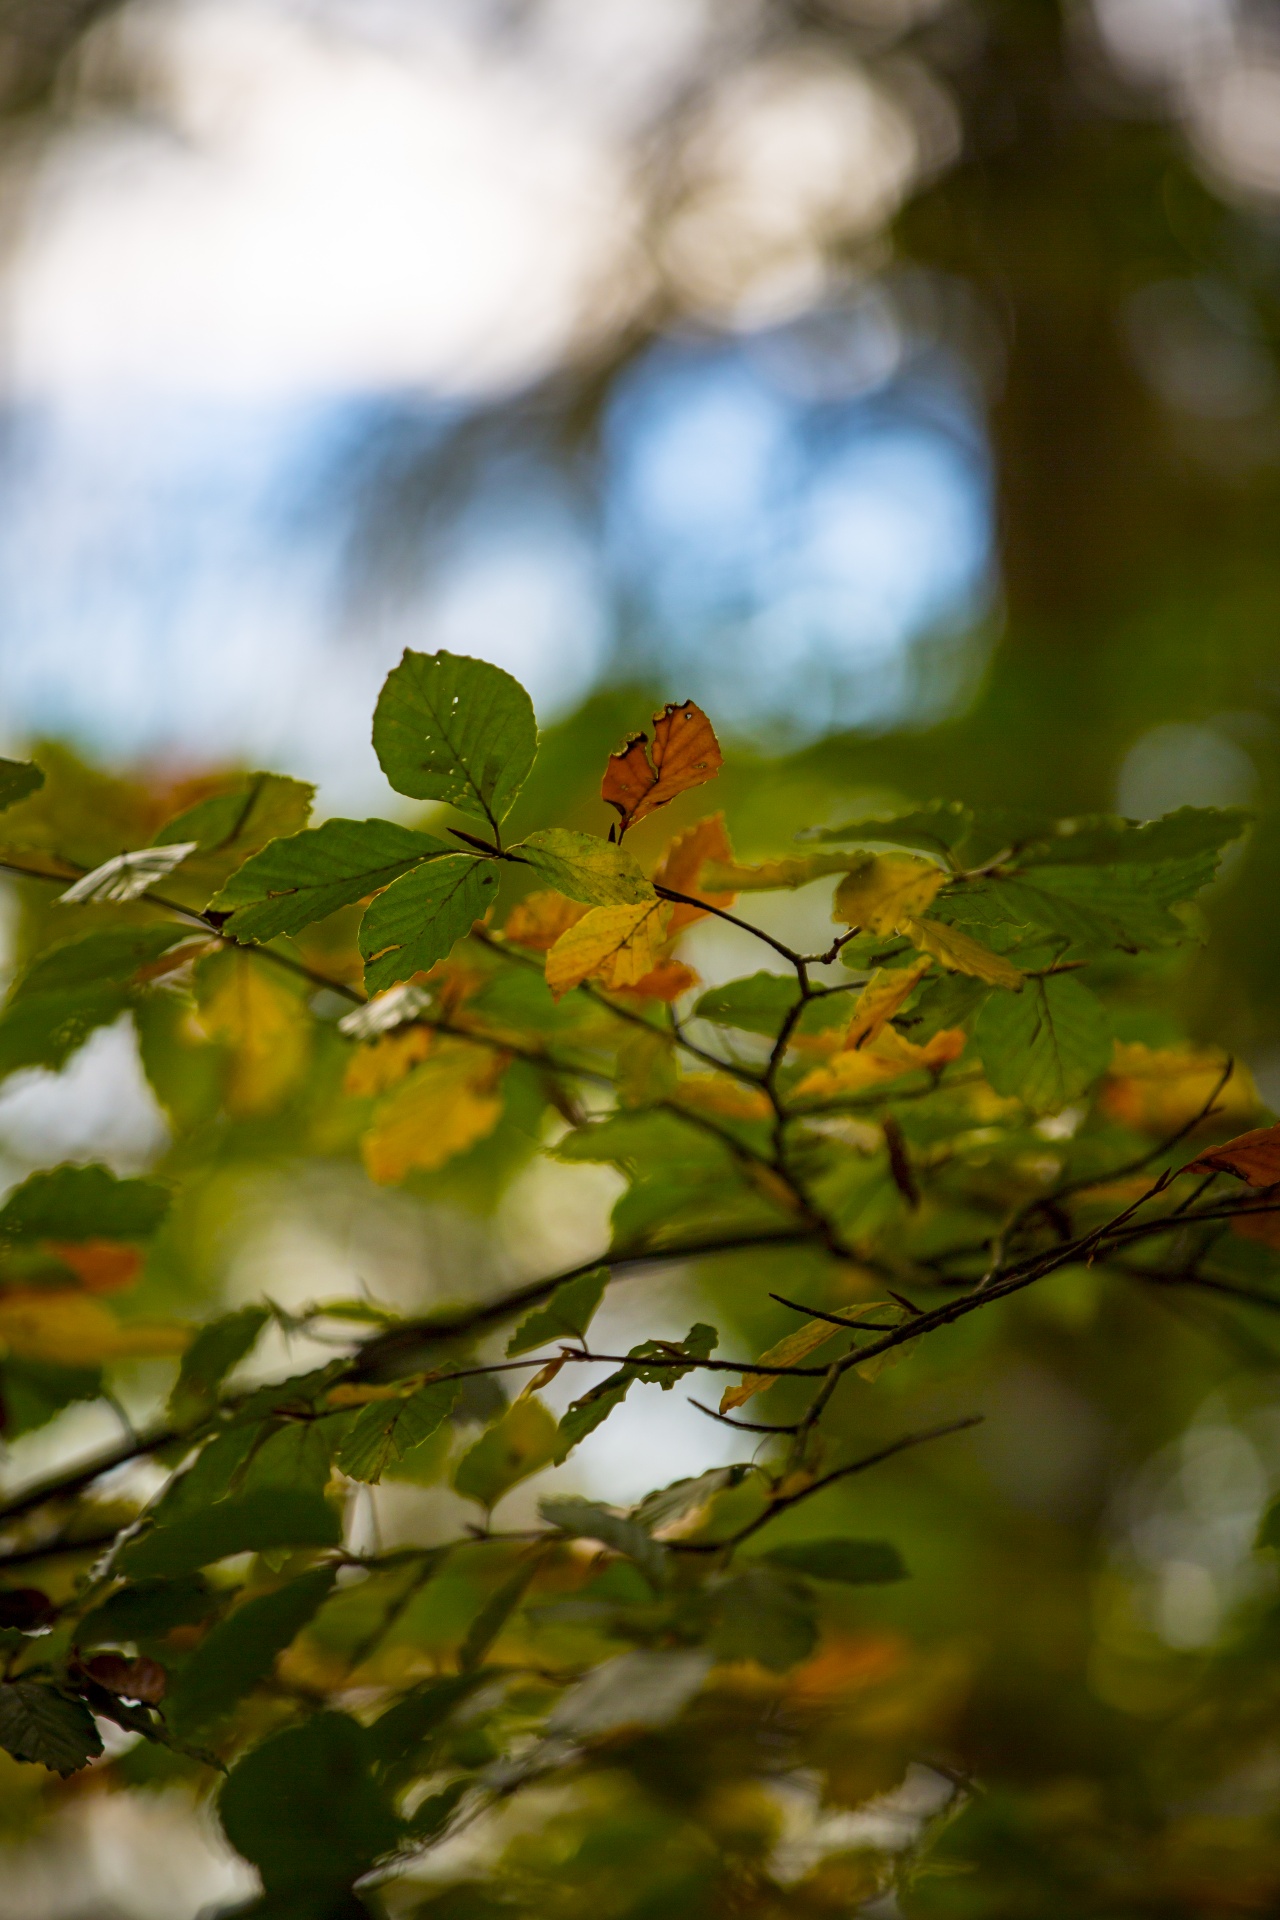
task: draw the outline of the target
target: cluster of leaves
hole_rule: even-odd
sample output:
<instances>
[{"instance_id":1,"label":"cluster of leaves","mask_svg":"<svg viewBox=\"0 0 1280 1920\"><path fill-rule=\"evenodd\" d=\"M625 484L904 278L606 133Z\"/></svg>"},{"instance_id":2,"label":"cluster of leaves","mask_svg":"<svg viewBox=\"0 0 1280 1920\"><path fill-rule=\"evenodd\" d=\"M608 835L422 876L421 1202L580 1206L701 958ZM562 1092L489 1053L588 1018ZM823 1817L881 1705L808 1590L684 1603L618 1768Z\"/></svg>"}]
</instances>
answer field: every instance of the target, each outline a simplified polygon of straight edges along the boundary
<instances>
[{"instance_id":1,"label":"cluster of leaves","mask_svg":"<svg viewBox=\"0 0 1280 1920\"><path fill-rule=\"evenodd\" d=\"M384 684L373 743L394 789L437 806L430 832L384 820L308 822L310 790L268 774L189 794L96 790L58 757L0 768L5 867L27 878L27 951L0 1018L0 1071L62 1065L93 1031L129 1015L175 1143L159 1178L118 1179L99 1165L36 1172L0 1208L0 1390L10 1439L111 1391L116 1368L180 1355L164 1408L141 1430L0 1500L0 1747L63 1775L100 1759L104 1718L140 1740L116 1768L184 1772L214 1788L225 1833L263 1879L254 1914L315 1920L372 1912L451 1836L538 1785L571 1790L564 1832L585 1823L557 1906L535 1862L494 1885L418 1893L421 1913L552 1912L840 1912L923 1871L940 1820L904 1852L862 1843L789 1878L778 1863L779 1775L856 1807L931 1747L954 1814L968 1799L964 1752L940 1759L946 1686L920 1685L848 1633L850 1594L905 1577L892 1542L807 1527L808 1501L907 1450L974 1424L970 1414L852 1446L831 1424L843 1400L934 1335L1086 1263L1149 1286L1265 1300L1280 1228L1280 1128L1204 1145L1261 1113L1246 1073L1171 1034L1159 1005L1170 970L1199 933L1194 903L1246 816L1191 808L1150 824L973 813L950 802L816 830L779 858L738 860L721 813L691 821L645 864L624 844L633 827L714 776L722 760L710 722L692 702L669 705L606 764L609 837L554 826L503 839L539 744L528 695L500 669L470 659L409 653ZM419 1189L444 1167L489 1166L499 1184L533 1151L621 1176L610 1241L593 1259L470 1305L406 1317L363 1300L249 1304L196 1323L155 1314L146 1279L199 1237L192 1197L239 1136L257 1152L274 1125L294 1156L358 1157L371 1180ZM741 1461L658 1488L627 1508L555 1491L524 1527L494 1524L512 1489L583 1447L634 1389L721 1374L722 1398L706 1415L743 1431ZM616 1277L698 1259L737 1262L746 1287L782 1252L812 1298L772 1295L778 1338L736 1358L712 1325L601 1352L591 1328ZM360 1491L385 1479L448 1483L474 1516L455 1538L382 1550L355 1546ZM830 888L831 942L806 953L743 917L744 896ZM767 969L703 989L681 938L711 918L758 937ZM255 1349L269 1336L328 1341L333 1356L285 1378L253 1373ZM165 1470L149 1497L102 1489L103 1477L142 1459ZM603 1364L556 1415L545 1396L563 1373ZM626 1820L604 1813L625 1774L638 1788ZM590 1863L591 1822L609 1825L609 1859Z\"/></svg>"}]
</instances>

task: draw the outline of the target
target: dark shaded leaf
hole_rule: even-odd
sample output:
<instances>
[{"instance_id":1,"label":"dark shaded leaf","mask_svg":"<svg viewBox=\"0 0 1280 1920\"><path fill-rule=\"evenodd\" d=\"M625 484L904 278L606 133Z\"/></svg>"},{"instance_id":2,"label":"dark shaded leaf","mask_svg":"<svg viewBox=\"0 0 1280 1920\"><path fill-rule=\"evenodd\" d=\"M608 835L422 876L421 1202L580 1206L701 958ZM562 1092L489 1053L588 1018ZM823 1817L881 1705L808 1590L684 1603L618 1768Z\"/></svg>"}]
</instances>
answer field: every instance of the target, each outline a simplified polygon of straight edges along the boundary
<instances>
[{"instance_id":1,"label":"dark shaded leaf","mask_svg":"<svg viewBox=\"0 0 1280 1920\"><path fill-rule=\"evenodd\" d=\"M717 1594L718 1621L710 1644L719 1658L726 1660L754 1660L775 1671L784 1671L807 1657L817 1642L816 1611L812 1592L797 1575L757 1563L726 1581Z\"/></svg>"},{"instance_id":2,"label":"dark shaded leaf","mask_svg":"<svg viewBox=\"0 0 1280 1920\"><path fill-rule=\"evenodd\" d=\"M326 1710L267 1739L236 1766L222 1788L218 1808L228 1839L259 1871L268 1892L345 1888L398 1842L403 1828L373 1779L367 1735L357 1722L345 1715Z\"/></svg>"},{"instance_id":3,"label":"dark shaded leaf","mask_svg":"<svg viewBox=\"0 0 1280 1920\"><path fill-rule=\"evenodd\" d=\"M44 773L39 767L32 763L0 759L0 809L5 809L17 803L42 786L44 781Z\"/></svg>"},{"instance_id":4,"label":"dark shaded leaf","mask_svg":"<svg viewBox=\"0 0 1280 1920\"><path fill-rule=\"evenodd\" d=\"M899 816L873 816L838 827L819 830L805 836L824 842L834 842L871 847L892 846L949 851L966 839L973 825L973 815L968 808L954 802L935 802Z\"/></svg>"},{"instance_id":5,"label":"dark shaded leaf","mask_svg":"<svg viewBox=\"0 0 1280 1920\"><path fill-rule=\"evenodd\" d=\"M448 1417L458 1397L458 1384L447 1380L430 1383L404 1398L372 1402L361 1410L342 1443L337 1454L337 1465L352 1478L375 1484L387 1467L402 1458L409 1450L434 1434Z\"/></svg>"},{"instance_id":6,"label":"dark shaded leaf","mask_svg":"<svg viewBox=\"0 0 1280 1920\"><path fill-rule=\"evenodd\" d=\"M536 1397L515 1401L492 1427L482 1435L459 1461L452 1483L458 1492L491 1508L513 1485L551 1463L558 1438L555 1418Z\"/></svg>"},{"instance_id":7,"label":"dark shaded leaf","mask_svg":"<svg viewBox=\"0 0 1280 1920\"><path fill-rule=\"evenodd\" d=\"M0 1684L0 1745L18 1760L42 1764L64 1776L77 1771L102 1752L102 1742L92 1717L85 1704L38 1680L19 1679Z\"/></svg>"},{"instance_id":8,"label":"dark shaded leaf","mask_svg":"<svg viewBox=\"0 0 1280 1920\"><path fill-rule=\"evenodd\" d=\"M201 1328L183 1356L178 1378L170 1396L170 1413L179 1420L193 1418L211 1405L226 1375L250 1351L270 1317L269 1309L257 1306L249 1306L223 1316Z\"/></svg>"},{"instance_id":9,"label":"dark shaded leaf","mask_svg":"<svg viewBox=\"0 0 1280 1920\"><path fill-rule=\"evenodd\" d=\"M538 1509L544 1519L570 1537L596 1540L631 1559L641 1570L655 1589L662 1587L667 1579L668 1559L665 1551L638 1522L577 1495L540 1500Z\"/></svg>"},{"instance_id":10,"label":"dark shaded leaf","mask_svg":"<svg viewBox=\"0 0 1280 1920\"><path fill-rule=\"evenodd\" d=\"M486 1600L472 1621L458 1654L459 1665L463 1672L470 1672L479 1666L518 1605L541 1565L541 1556L534 1554L525 1558Z\"/></svg>"},{"instance_id":11,"label":"dark shaded leaf","mask_svg":"<svg viewBox=\"0 0 1280 1920\"><path fill-rule=\"evenodd\" d=\"M150 1579L120 1588L83 1617L75 1632L75 1644L86 1647L109 1644L143 1643L159 1639L176 1626L194 1624L202 1620L219 1605L222 1597L198 1574L172 1580Z\"/></svg>"},{"instance_id":12,"label":"dark shaded leaf","mask_svg":"<svg viewBox=\"0 0 1280 1920\"><path fill-rule=\"evenodd\" d=\"M119 1569L132 1577L175 1577L242 1551L264 1551L293 1546L333 1547L341 1541L341 1528L338 1516L319 1495L266 1489L238 1498L229 1499L154 1530L128 1545L120 1556Z\"/></svg>"},{"instance_id":13,"label":"dark shaded leaf","mask_svg":"<svg viewBox=\"0 0 1280 1920\"><path fill-rule=\"evenodd\" d=\"M331 1592L336 1576L335 1569L327 1568L308 1573L276 1590L244 1601L214 1627L192 1653L171 1692L166 1717L178 1736L197 1730L232 1709L273 1667L276 1658L309 1622Z\"/></svg>"},{"instance_id":14,"label":"dark shaded leaf","mask_svg":"<svg viewBox=\"0 0 1280 1920\"><path fill-rule=\"evenodd\" d=\"M85 1165L66 1165L33 1174L10 1194L0 1212L0 1239L11 1241L49 1238L61 1241L96 1239L143 1239L154 1233L170 1207L170 1190L158 1181L142 1179L119 1179L104 1165L92 1163Z\"/></svg>"},{"instance_id":15,"label":"dark shaded leaf","mask_svg":"<svg viewBox=\"0 0 1280 1920\"><path fill-rule=\"evenodd\" d=\"M888 1542L837 1537L781 1545L760 1556L771 1565L816 1578L848 1584L876 1584L896 1581L907 1577L907 1570L897 1549Z\"/></svg>"},{"instance_id":16,"label":"dark shaded leaf","mask_svg":"<svg viewBox=\"0 0 1280 1920\"><path fill-rule=\"evenodd\" d=\"M506 1348L507 1355L514 1357L556 1340L582 1339L603 1297L609 1276L607 1267L600 1267L560 1284L544 1307L534 1309L511 1335Z\"/></svg>"}]
</instances>

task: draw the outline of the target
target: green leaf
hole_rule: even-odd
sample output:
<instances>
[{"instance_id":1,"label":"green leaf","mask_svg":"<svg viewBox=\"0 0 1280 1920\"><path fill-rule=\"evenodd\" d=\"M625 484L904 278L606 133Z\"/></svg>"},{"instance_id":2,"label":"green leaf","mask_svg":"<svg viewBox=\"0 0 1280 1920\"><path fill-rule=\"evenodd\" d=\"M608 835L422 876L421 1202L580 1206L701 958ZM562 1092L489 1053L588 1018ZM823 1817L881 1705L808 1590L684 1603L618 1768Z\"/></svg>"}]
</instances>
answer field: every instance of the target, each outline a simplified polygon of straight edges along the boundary
<instances>
[{"instance_id":1,"label":"green leaf","mask_svg":"<svg viewBox=\"0 0 1280 1920\"><path fill-rule=\"evenodd\" d=\"M181 1421L194 1418L212 1404L225 1377L252 1348L271 1316L267 1307L249 1306L223 1316L202 1327L183 1356L178 1378L170 1395L169 1409L172 1416Z\"/></svg>"},{"instance_id":2,"label":"green leaf","mask_svg":"<svg viewBox=\"0 0 1280 1920\"><path fill-rule=\"evenodd\" d=\"M248 776L232 791L203 800L166 824L155 837L155 846L195 840L198 849L186 858L167 886L177 898L203 906L208 899L248 857L280 837L293 835L307 825L315 790L310 784L277 774L258 772Z\"/></svg>"},{"instance_id":3,"label":"green leaf","mask_svg":"<svg viewBox=\"0 0 1280 1920\"><path fill-rule=\"evenodd\" d=\"M605 1661L565 1694L550 1714L546 1730L555 1735L591 1740L623 1727L659 1727L674 1721L702 1687L712 1664L712 1656L700 1649L663 1650L638 1649Z\"/></svg>"},{"instance_id":4,"label":"green leaf","mask_svg":"<svg viewBox=\"0 0 1280 1920\"><path fill-rule=\"evenodd\" d=\"M181 1738L225 1714L271 1672L276 1658L309 1622L332 1591L337 1571L327 1568L309 1572L274 1591L245 1600L210 1630L191 1655L166 1699L166 1720Z\"/></svg>"},{"instance_id":5,"label":"green leaf","mask_svg":"<svg viewBox=\"0 0 1280 1920\"><path fill-rule=\"evenodd\" d=\"M111 1594L81 1620L74 1634L75 1644L83 1648L104 1645L135 1644L159 1639L176 1626L198 1623L218 1607L223 1598L201 1574L189 1574L173 1580L151 1579L128 1584Z\"/></svg>"},{"instance_id":6,"label":"green leaf","mask_svg":"<svg viewBox=\"0 0 1280 1920\"><path fill-rule=\"evenodd\" d=\"M377 1719L368 1730L369 1749L375 1765L398 1776L413 1764L431 1735L443 1725L453 1710L481 1684L481 1677L472 1671L460 1675L428 1680L416 1687Z\"/></svg>"},{"instance_id":7,"label":"green leaf","mask_svg":"<svg viewBox=\"0 0 1280 1920\"><path fill-rule=\"evenodd\" d=\"M692 1369L697 1360L708 1358L718 1343L718 1331L702 1322L694 1325L683 1343L647 1341L629 1350L628 1363L571 1404L560 1421L555 1440L554 1462L560 1465L576 1445L599 1426L625 1398L631 1385L637 1381L660 1385L668 1391ZM682 1355L690 1360L687 1366L668 1364ZM667 1360L664 1366L644 1365L644 1361Z\"/></svg>"},{"instance_id":8,"label":"green leaf","mask_svg":"<svg viewBox=\"0 0 1280 1920\"><path fill-rule=\"evenodd\" d=\"M458 1384L447 1379L430 1383L404 1398L371 1402L360 1412L338 1451L336 1464L350 1477L366 1483L376 1483L389 1465L436 1432L452 1411L458 1395Z\"/></svg>"},{"instance_id":9,"label":"green leaf","mask_svg":"<svg viewBox=\"0 0 1280 1920\"><path fill-rule=\"evenodd\" d=\"M820 830L812 835L816 840L866 846L902 846L932 851L948 851L964 841L973 826L973 815L968 808L953 802L936 802L898 816L872 816L840 827Z\"/></svg>"},{"instance_id":10,"label":"green leaf","mask_svg":"<svg viewBox=\"0 0 1280 1920\"><path fill-rule=\"evenodd\" d=\"M775 1037L799 996L795 977L759 972L754 975L708 991L701 996L694 1008L694 1016L716 1024Z\"/></svg>"},{"instance_id":11,"label":"green leaf","mask_svg":"<svg viewBox=\"0 0 1280 1920\"><path fill-rule=\"evenodd\" d=\"M0 810L7 809L41 787L44 782L44 772L33 763L14 761L0 758Z\"/></svg>"},{"instance_id":12,"label":"green leaf","mask_svg":"<svg viewBox=\"0 0 1280 1920\"><path fill-rule=\"evenodd\" d=\"M242 1478L232 1483L237 1493L249 1494L260 1490L319 1497L327 1486L330 1477L331 1445L329 1424L316 1421L286 1420L267 1435L248 1457Z\"/></svg>"},{"instance_id":13,"label":"green leaf","mask_svg":"<svg viewBox=\"0 0 1280 1920\"><path fill-rule=\"evenodd\" d=\"M1089 1087L1107 1069L1111 1053L1111 1032L1105 1011L1094 995L1071 974L1028 980L1020 994L994 993L983 1006L975 1025L975 1038L987 1077L997 1092L1019 1098L1035 1112L1056 1112Z\"/></svg>"},{"instance_id":14,"label":"green leaf","mask_svg":"<svg viewBox=\"0 0 1280 1920\"><path fill-rule=\"evenodd\" d=\"M128 1007L130 997L123 987L107 985L62 993L36 994L14 999L0 1016L0 1078L29 1066L58 1070L96 1029L113 1024Z\"/></svg>"},{"instance_id":15,"label":"green leaf","mask_svg":"<svg viewBox=\"0 0 1280 1920\"><path fill-rule=\"evenodd\" d=\"M654 888L630 853L595 836L571 830L554 828L537 831L511 850L549 885L572 899L592 905L637 904L654 897Z\"/></svg>"},{"instance_id":16,"label":"green leaf","mask_svg":"<svg viewBox=\"0 0 1280 1920\"><path fill-rule=\"evenodd\" d=\"M358 937L360 951L365 960L365 985L372 994L420 972L425 972L449 953L456 941L468 933L474 921L482 917L498 885L497 863L464 855L452 854L427 862L397 880L373 901L362 918Z\"/></svg>"},{"instance_id":17,"label":"green leaf","mask_svg":"<svg viewBox=\"0 0 1280 1920\"><path fill-rule=\"evenodd\" d=\"M595 1430L624 1399L637 1376L633 1370L625 1368L616 1372L571 1404L559 1422L554 1455L554 1464L562 1464L574 1447Z\"/></svg>"},{"instance_id":18,"label":"green leaf","mask_svg":"<svg viewBox=\"0 0 1280 1920\"><path fill-rule=\"evenodd\" d=\"M441 651L432 655L407 651L385 680L374 715L373 744L384 773L395 790L411 797L449 802L467 813L487 819L496 832L531 769L537 748L536 722L530 697L511 675L486 662Z\"/></svg>"},{"instance_id":19,"label":"green leaf","mask_svg":"<svg viewBox=\"0 0 1280 1920\"><path fill-rule=\"evenodd\" d=\"M1141 865L1187 861L1216 854L1246 831L1255 817L1249 810L1184 807L1145 824L1115 816L1096 816L1056 821L1049 832L1018 852L1019 866L1076 864L1109 865L1123 862Z\"/></svg>"},{"instance_id":20,"label":"green leaf","mask_svg":"<svg viewBox=\"0 0 1280 1920\"><path fill-rule=\"evenodd\" d=\"M597 1267L559 1285L544 1306L534 1309L511 1335L506 1348L507 1357L513 1357L558 1340L582 1339L603 1297L609 1278L608 1267Z\"/></svg>"},{"instance_id":21,"label":"green leaf","mask_svg":"<svg viewBox=\"0 0 1280 1920\"><path fill-rule=\"evenodd\" d=\"M44 1425L73 1402L99 1399L103 1385L101 1368L66 1367L54 1363L9 1355L0 1367L0 1402L5 1414L4 1437L9 1442Z\"/></svg>"},{"instance_id":22,"label":"green leaf","mask_svg":"<svg viewBox=\"0 0 1280 1920\"><path fill-rule=\"evenodd\" d=\"M479 1666L518 1605L539 1568L540 1556L532 1554L526 1557L486 1600L473 1619L459 1651L458 1660L462 1672L470 1672Z\"/></svg>"},{"instance_id":23,"label":"green leaf","mask_svg":"<svg viewBox=\"0 0 1280 1920\"><path fill-rule=\"evenodd\" d=\"M849 1584L877 1584L897 1581L907 1576L907 1570L897 1549L887 1542L836 1537L785 1544L774 1548L759 1557L772 1565L815 1578Z\"/></svg>"},{"instance_id":24,"label":"green leaf","mask_svg":"<svg viewBox=\"0 0 1280 1920\"><path fill-rule=\"evenodd\" d=\"M19 1679L0 1684L0 1746L20 1761L39 1763L64 1776L78 1770L103 1751L102 1742L91 1714L82 1701L67 1696L51 1686L35 1680Z\"/></svg>"},{"instance_id":25,"label":"green leaf","mask_svg":"<svg viewBox=\"0 0 1280 1920\"><path fill-rule=\"evenodd\" d=\"M174 1577L245 1551L262 1552L284 1547L334 1547L341 1541L341 1526L336 1512L317 1494L267 1488L220 1502L153 1530L127 1546L119 1558L119 1569L131 1577Z\"/></svg>"},{"instance_id":26,"label":"green leaf","mask_svg":"<svg viewBox=\"0 0 1280 1920\"><path fill-rule=\"evenodd\" d=\"M442 840L385 821L332 819L317 827L274 842L246 861L209 904L212 910L229 915L225 929L238 939L262 942L300 931L308 925L387 886L421 862L454 851Z\"/></svg>"},{"instance_id":27,"label":"green leaf","mask_svg":"<svg viewBox=\"0 0 1280 1920\"><path fill-rule=\"evenodd\" d=\"M33 960L12 991L10 1005L38 996L128 984L140 968L150 964L171 947L190 937L189 930L172 925L106 928L50 947Z\"/></svg>"},{"instance_id":28,"label":"green leaf","mask_svg":"<svg viewBox=\"0 0 1280 1920\"><path fill-rule=\"evenodd\" d=\"M718 1620L710 1645L721 1660L754 1660L773 1671L785 1671L810 1655L817 1640L816 1610L812 1593L804 1581L793 1574L757 1563L728 1580L718 1591Z\"/></svg>"},{"instance_id":29,"label":"green leaf","mask_svg":"<svg viewBox=\"0 0 1280 1920\"><path fill-rule=\"evenodd\" d=\"M1271 1502L1265 1512L1260 1525L1255 1544L1258 1549L1280 1548L1280 1500Z\"/></svg>"},{"instance_id":30,"label":"green leaf","mask_svg":"<svg viewBox=\"0 0 1280 1920\"><path fill-rule=\"evenodd\" d=\"M268 1738L235 1767L222 1788L218 1809L228 1839L258 1870L269 1893L304 1888L345 1888L398 1843L402 1825L373 1778L368 1738L363 1728L349 1716L325 1710Z\"/></svg>"},{"instance_id":31,"label":"green leaf","mask_svg":"<svg viewBox=\"0 0 1280 1920\"><path fill-rule=\"evenodd\" d=\"M461 1494L491 1508L513 1485L551 1463L556 1443L557 1422L541 1401L531 1397L515 1401L497 1422L479 1438L458 1463L453 1480L454 1488Z\"/></svg>"},{"instance_id":32,"label":"green leaf","mask_svg":"<svg viewBox=\"0 0 1280 1920\"><path fill-rule=\"evenodd\" d=\"M147 1238L155 1232L169 1209L171 1198L168 1188L155 1180L118 1178L103 1165L92 1163L85 1165L66 1165L32 1175L11 1193L0 1211L0 1240L14 1241L49 1238L66 1242L100 1238L134 1240Z\"/></svg>"},{"instance_id":33,"label":"green leaf","mask_svg":"<svg viewBox=\"0 0 1280 1920\"><path fill-rule=\"evenodd\" d=\"M574 1495L539 1501L539 1511L544 1519L570 1537L594 1539L628 1557L639 1567L656 1591L666 1583L668 1564L666 1552L636 1520L620 1515L597 1503Z\"/></svg>"}]
</instances>

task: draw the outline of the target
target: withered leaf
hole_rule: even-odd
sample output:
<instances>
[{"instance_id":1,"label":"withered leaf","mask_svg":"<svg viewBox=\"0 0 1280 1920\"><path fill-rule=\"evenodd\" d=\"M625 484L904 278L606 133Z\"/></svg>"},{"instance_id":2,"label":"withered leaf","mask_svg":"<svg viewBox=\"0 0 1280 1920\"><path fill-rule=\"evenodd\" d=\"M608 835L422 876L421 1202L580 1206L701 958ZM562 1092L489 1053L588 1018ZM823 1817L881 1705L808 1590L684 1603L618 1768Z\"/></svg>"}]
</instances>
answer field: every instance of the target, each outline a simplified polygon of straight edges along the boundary
<instances>
[{"instance_id":1,"label":"withered leaf","mask_svg":"<svg viewBox=\"0 0 1280 1920\"><path fill-rule=\"evenodd\" d=\"M1268 1187L1280 1182L1280 1123L1269 1127L1249 1131L1200 1155L1183 1169L1187 1172L1229 1172L1256 1188Z\"/></svg>"},{"instance_id":2,"label":"withered leaf","mask_svg":"<svg viewBox=\"0 0 1280 1920\"><path fill-rule=\"evenodd\" d=\"M608 760L600 797L618 812L617 836L620 840L628 828L683 792L705 783L719 771L723 757L709 719L693 701L669 702L654 718L652 747L645 733L634 734Z\"/></svg>"}]
</instances>

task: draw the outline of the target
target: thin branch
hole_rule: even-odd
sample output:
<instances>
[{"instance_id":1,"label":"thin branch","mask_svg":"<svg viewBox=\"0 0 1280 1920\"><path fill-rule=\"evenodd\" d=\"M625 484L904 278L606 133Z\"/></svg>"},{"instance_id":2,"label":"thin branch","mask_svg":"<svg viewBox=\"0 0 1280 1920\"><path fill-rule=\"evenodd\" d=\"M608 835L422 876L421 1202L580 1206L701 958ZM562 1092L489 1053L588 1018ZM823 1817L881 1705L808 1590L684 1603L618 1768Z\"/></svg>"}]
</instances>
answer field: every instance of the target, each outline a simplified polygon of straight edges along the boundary
<instances>
[{"instance_id":1,"label":"thin branch","mask_svg":"<svg viewBox=\"0 0 1280 1920\"><path fill-rule=\"evenodd\" d=\"M720 1423L741 1431L768 1434L793 1434L797 1431L798 1423L760 1423L734 1419L689 1396L688 1403L705 1415Z\"/></svg>"},{"instance_id":2,"label":"thin branch","mask_svg":"<svg viewBox=\"0 0 1280 1920\"><path fill-rule=\"evenodd\" d=\"M767 944L803 976L805 963L803 957L762 929L747 922L725 909L715 906L704 900L655 883L654 892L663 900L694 907L721 919Z\"/></svg>"},{"instance_id":3,"label":"thin branch","mask_svg":"<svg viewBox=\"0 0 1280 1920\"><path fill-rule=\"evenodd\" d=\"M769 1297L786 1308L808 1317L828 1322L833 1325L848 1330L882 1332L891 1330L880 1324L846 1318L821 1309L795 1302L777 1293L770 1293Z\"/></svg>"}]
</instances>

